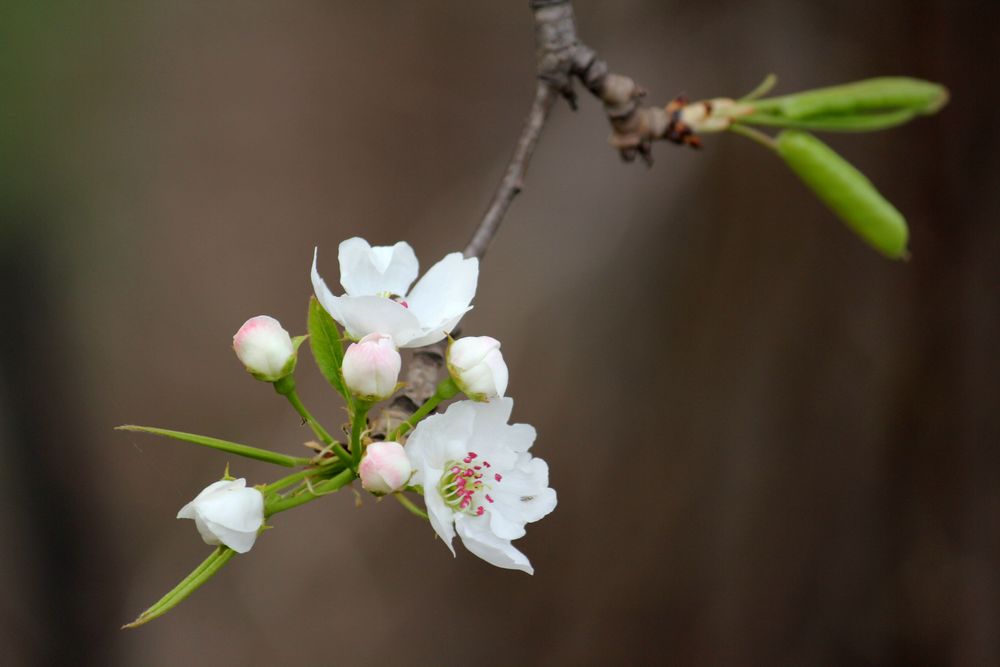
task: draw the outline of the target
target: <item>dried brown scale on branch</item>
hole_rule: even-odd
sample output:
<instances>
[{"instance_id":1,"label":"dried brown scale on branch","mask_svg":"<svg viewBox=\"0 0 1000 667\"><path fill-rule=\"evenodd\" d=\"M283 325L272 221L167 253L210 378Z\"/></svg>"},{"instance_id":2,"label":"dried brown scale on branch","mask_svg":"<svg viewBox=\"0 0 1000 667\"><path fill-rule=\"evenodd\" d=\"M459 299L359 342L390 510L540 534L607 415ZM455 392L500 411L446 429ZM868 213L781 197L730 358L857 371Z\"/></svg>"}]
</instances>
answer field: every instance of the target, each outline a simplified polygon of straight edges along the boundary
<instances>
[{"instance_id":1,"label":"dried brown scale on branch","mask_svg":"<svg viewBox=\"0 0 1000 667\"><path fill-rule=\"evenodd\" d=\"M609 141L619 152L623 160L630 162L641 156L647 164L652 164L651 144L656 140L666 140L681 145L700 146L700 142L691 129L680 120L676 100L665 107L643 106L640 101L646 96L646 91L628 76L611 72L607 64L597 56L596 52L577 38L572 5L567 1L536 0L531 3L535 16L539 55L538 68L539 78L554 85L575 107L575 94L572 88L572 77L577 78L592 94L603 102L613 132Z\"/></svg>"}]
</instances>

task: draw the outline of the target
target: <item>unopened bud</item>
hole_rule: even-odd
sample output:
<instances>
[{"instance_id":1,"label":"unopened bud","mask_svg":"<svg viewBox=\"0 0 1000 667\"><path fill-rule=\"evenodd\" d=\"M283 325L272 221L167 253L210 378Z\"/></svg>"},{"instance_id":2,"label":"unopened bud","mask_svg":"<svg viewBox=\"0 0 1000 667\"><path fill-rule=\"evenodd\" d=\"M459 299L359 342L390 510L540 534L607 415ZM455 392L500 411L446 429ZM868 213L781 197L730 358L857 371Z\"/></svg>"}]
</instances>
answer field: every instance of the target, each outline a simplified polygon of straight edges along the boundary
<instances>
[{"instance_id":1,"label":"unopened bud","mask_svg":"<svg viewBox=\"0 0 1000 667\"><path fill-rule=\"evenodd\" d=\"M401 357L394 344L391 337L378 333L371 333L362 338L359 342L350 345L344 355L342 369L345 382L352 394L366 401L376 401L386 398L395 391L401 367Z\"/></svg>"},{"instance_id":2,"label":"unopened bud","mask_svg":"<svg viewBox=\"0 0 1000 667\"><path fill-rule=\"evenodd\" d=\"M448 347L447 362L450 374L458 386L470 399L481 401L503 396L506 390L508 381L508 370L500 350L500 342L490 337L464 337L455 341Z\"/></svg>"},{"instance_id":3,"label":"unopened bud","mask_svg":"<svg viewBox=\"0 0 1000 667\"><path fill-rule=\"evenodd\" d=\"M406 485L411 476L412 468L403 446L396 442L373 442L367 446L364 457L361 462L358 471L363 487L371 493L382 495L402 490Z\"/></svg>"},{"instance_id":4,"label":"unopened bud","mask_svg":"<svg viewBox=\"0 0 1000 667\"><path fill-rule=\"evenodd\" d=\"M254 377L263 381L274 382L289 374L294 370L296 359L296 348L289 334L281 325L279 321L269 316L261 315L247 320L233 338L233 347L239 359Z\"/></svg>"}]
</instances>

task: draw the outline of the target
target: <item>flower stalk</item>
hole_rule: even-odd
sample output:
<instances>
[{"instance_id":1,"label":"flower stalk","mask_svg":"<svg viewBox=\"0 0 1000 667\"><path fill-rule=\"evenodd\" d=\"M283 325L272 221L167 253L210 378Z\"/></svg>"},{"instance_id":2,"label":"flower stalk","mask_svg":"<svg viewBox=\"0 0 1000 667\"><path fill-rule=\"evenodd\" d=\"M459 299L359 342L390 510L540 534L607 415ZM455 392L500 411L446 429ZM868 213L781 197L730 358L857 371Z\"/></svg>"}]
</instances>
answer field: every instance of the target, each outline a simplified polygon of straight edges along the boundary
<instances>
[{"instance_id":1,"label":"flower stalk","mask_svg":"<svg viewBox=\"0 0 1000 667\"><path fill-rule=\"evenodd\" d=\"M449 377L441 382L437 387L435 393L426 401L405 421L397 427L390 439L396 441L410 430L419 422L432 412L442 401L452 398L460 391L453 379Z\"/></svg>"}]
</instances>

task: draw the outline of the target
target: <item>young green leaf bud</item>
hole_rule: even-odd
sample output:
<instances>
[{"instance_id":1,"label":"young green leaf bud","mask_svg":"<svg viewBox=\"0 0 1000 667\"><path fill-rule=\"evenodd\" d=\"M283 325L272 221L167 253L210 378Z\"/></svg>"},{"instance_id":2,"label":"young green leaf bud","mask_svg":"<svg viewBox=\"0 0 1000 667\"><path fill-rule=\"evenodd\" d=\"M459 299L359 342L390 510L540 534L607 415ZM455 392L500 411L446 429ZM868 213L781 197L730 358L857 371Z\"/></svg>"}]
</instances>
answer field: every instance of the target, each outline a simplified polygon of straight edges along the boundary
<instances>
[{"instance_id":1,"label":"young green leaf bud","mask_svg":"<svg viewBox=\"0 0 1000 667\"><path fill-rule=\"evenodd\" d=\"M778 153L806 185L842 220L873 247L892 259L906 258L908 231L905 220L898 210L879 193L869 179L820 140L805 132L786 130L778 135L776 143Z\"/></svg>"}]
</instances>

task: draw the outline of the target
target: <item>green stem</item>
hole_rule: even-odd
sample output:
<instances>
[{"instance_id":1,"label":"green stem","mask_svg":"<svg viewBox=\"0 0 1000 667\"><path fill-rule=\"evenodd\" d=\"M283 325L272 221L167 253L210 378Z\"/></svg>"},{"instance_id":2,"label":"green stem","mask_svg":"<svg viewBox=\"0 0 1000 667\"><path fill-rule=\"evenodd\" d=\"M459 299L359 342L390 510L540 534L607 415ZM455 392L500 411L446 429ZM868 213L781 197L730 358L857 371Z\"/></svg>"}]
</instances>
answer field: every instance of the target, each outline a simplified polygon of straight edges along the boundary
<instances>
[{"instance_id":1,"label":"green stem","mask_svg":"<svg viewBox=\"0 0 1000 667\"><path fill-rule=\"evenodd\" d=\"M325 429L311 414L301 401L296 391L293 376L287 376L274 383L276 392L285 396L294 409L310 427L314 433L325 445L329 445L337 455L339 459L347 464L352 460L341 444L333 439Z\"/></svg>"},{"instance_id":2,"label":"green stem","mask_svg":"<svg viewBox=\"0 0 1000 667\"><path fill-rule=\"evenodd\" d=\"M355 472L350 469L345 469L333 477L313 485L311 492L295 495L272 502L266 508L265 513L268 517L278 513L286 511L312 501L326 494L335 492L355 479Z\"/></svg>"},{"instance_id":3,"label":"green stem","mask_svg":"<svg viewBox=\"0 0 1000 667\"><path fill-rule=\"evenodd\" d=\"M429 520L427 513L422 510L409 499L400 492L398 492L393 494L397 501L413 514L426 520Z\"/></svg>"},{"instance_id":4,"label":"green stem","mask_svg":"<svg viewBox=\"0 0 1000 667\"><path fill-rule=\"evenodd\" d=\"M447 378L438 385L434 394L423 403L408 419L398 426L391 436L389 440L396 441L413 427L433 410L444 400L451 398L458 393L459 389L451 378Z\"/></svg>"},{"instance_id":5,"label":"green stem","mask_svg":"<svg viewBox=\"0 0 1000 667\"><path fill-rule=\"evenodd\" d=\"M735 123L728 128L732 132L739 134L748 138L763 146L772 150L777 150L777 145L774 139L762 132L746 126Z\"/></svg>"},{"instance_id":6,"label":"green stem","mask_svg":"<svg viewBox=\"0 0 1000 667\"><path fill-rule=\"evenodd\" d=\"M278 491L304 479L313 476L322 476L331 472L335 468L336 464L332 464L324 467L314 467L299 471L269 484L260 489L265 496Z\"/></svg>"},{"instance_id":7,"label":"green stem","mask_svg":"<svg viewBox=\"0 0 1000 667\"><path fill-rule=\"evenodd\" d=\"M189 575L174 588L132 622L122 626L123 629L138 627L164 614L176 606L185 599L217 573L235 554L233 550L224 546L219 546Z\"/></svg>"},{"instance_id":8,"label":"green stem","mask_svg":"<svg viewBox=\"0 0 1000 667\"><path fill-rule=\"evenodd\" d=\"M361 439L362 432L367 424L366 416L371 404L359 400L355 405L352 417L351 442L351 452L353 455L354 466L355 471L360 463L362 454Z\"/></svg>"}]
</instances>

